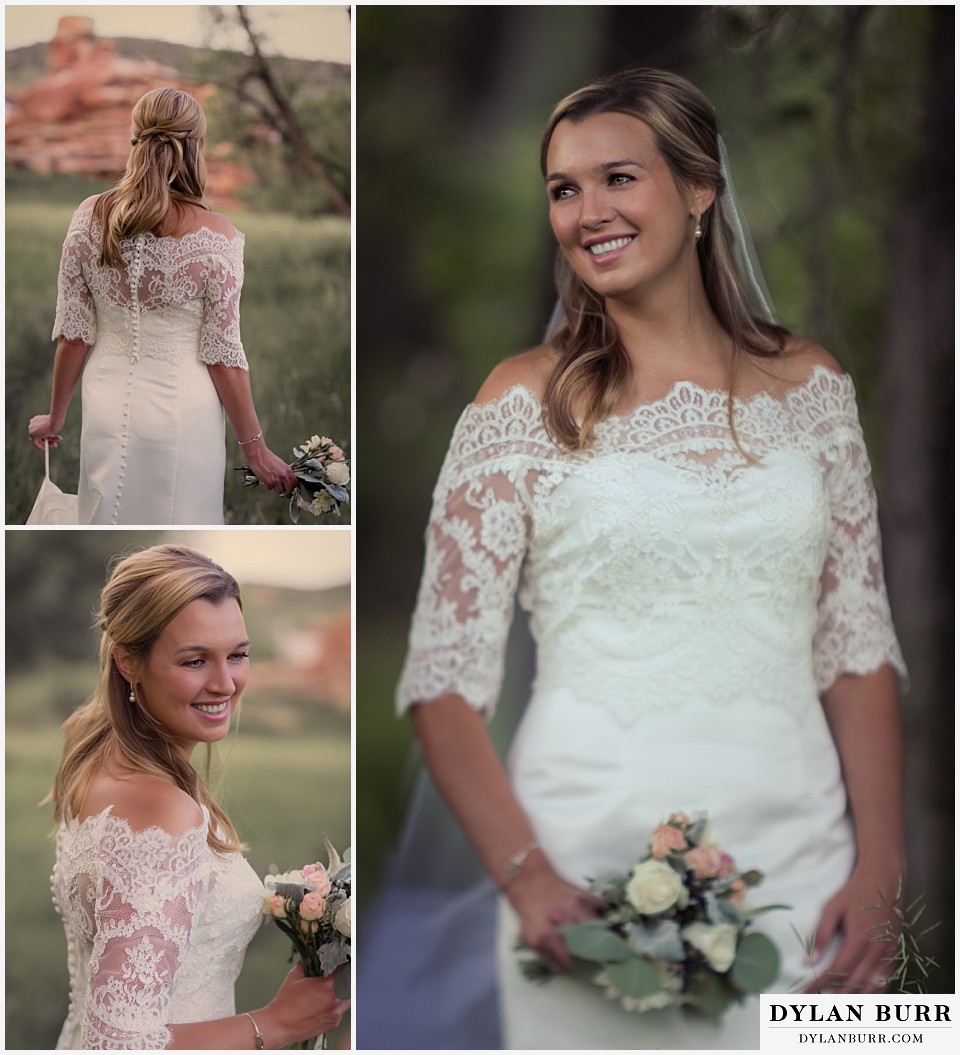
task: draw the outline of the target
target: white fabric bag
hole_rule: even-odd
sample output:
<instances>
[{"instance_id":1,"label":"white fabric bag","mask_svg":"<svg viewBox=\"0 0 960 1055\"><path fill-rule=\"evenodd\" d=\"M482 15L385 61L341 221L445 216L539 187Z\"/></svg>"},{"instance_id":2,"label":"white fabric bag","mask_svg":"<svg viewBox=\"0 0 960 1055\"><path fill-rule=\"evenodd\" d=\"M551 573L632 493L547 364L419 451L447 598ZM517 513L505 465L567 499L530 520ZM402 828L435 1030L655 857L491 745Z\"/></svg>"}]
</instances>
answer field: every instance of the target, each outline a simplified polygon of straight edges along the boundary
<instances>
[{"instance_id":1,"label":"white fabric bag","mask_svg":"<svg viewBox=\"0 0 960 1055\"><path fill-rule=\"evenodd\" d=\"M74 494L66 494L50 480L49 459L49 445L45 449L45 476L38 495L27 521L27 525L78 525L78 496Z\"/></svg>"}]
</instances>

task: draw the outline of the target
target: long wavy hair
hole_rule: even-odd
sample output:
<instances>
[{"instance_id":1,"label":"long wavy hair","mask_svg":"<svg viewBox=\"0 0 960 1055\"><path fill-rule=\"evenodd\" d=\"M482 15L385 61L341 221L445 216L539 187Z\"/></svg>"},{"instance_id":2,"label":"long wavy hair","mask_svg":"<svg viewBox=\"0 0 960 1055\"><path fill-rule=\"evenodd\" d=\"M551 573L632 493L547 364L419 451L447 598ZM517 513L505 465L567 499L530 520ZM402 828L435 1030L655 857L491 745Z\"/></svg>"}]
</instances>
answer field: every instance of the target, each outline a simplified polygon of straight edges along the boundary
<instances>
[{"instance_id":1,"label":"long wavy hair","mask_svg":"<svg viewBox=\"0 0 960 1055\"><path fill-rule=\"evenodd\" d=\"M238 582L207 556L182 545L164 544L130 555L117 563L103 589L96 624L100 630L100 673L97 691L64 723L64 754L47 801L52 801L57 822L79 816L92 776L109 764L165 778L210 810L209 845L222 853L241 849L236 830L211 793L207 781L212 750L208 743L204 778L178 753L167 730L146 711L138 694L131 703L128 684L117 666L115 650L124 649L137 669L144 667L161 632L186 605L200 598L218 605L233 597L242 606Z\"/></svg>"},{"instance_id":2,"label":"long wavy hair","mask_svg":"<svg viewBox=\"0 0 960 1055\"><path fill-rule=\"evenodd\" d=\"M734 232L718 201L726 188L720 160L717 117L703 94L687 80L668 71L640 68L605 76L561 99L549 117L541 142L541 171L546 178L548 149L555 129L563 119L577 123L602 113L621 113L641 119L651 128L657 147L682 192L702 185L714 188L715 202L700 219L702 234L695 246L709 304L734 345L734 378L741 351L766 358L782 354L787 330L757 316L736 259ZM543 421L553 437L563 445L576 450L589 444L596 423L610 415L631 376L631 364L601 295L582 282L559 251L555 280L566 319L550 341L561 353L545 388ZM729 404L732 425L732 380Z\"/></svg>"},{"instance_id":3,"label":"long wavy hair","mask_svg":"<svg viewBox=\"0 0 960 1055\"><path fill-rule=\"evenodd\" d=\"M94 207L94 214L101 223L100 262L102 266L121 264L120 239L153 230L164 220L171 206L178 210L183 202L208 209L203 199L206 177L204 150L206 119L200 104L188 93L170 88L158 88L143 95L132 108L131 150L124 175L113 189L99 197Z\"/></svg>"}]
</instances>

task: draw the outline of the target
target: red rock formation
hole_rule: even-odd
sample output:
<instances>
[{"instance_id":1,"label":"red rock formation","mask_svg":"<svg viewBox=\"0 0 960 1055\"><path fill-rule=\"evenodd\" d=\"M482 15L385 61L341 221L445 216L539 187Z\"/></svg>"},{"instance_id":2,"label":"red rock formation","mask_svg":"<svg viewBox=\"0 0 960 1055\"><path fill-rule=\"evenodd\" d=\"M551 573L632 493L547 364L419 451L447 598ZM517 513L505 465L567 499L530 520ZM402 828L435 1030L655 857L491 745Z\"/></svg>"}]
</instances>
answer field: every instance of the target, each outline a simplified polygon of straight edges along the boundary
<instances>
[{"instance_id":1,"label":"red rock formation","mask_svg":"<svg viewBox=\"0 0 960 1055\"><path fill-rule=\"evenodd\" d=\"M51 74L18 94L7 95L6 165L43 173L70 173L114 183L123 173L130 148L130 112L137 99L148 90L163 86L188 91L203 104L216 91L212 85L196 85L173 68L145 59L126 59L116 55L112 41L95 39L92 19L69 15L59 20L57 34L48 47L47 64ZM248 170L224 156L221 144L208 151L207 199L217 208L241 208L235 196L236 189L253 178Z\"/></svg>"}]
</instances>

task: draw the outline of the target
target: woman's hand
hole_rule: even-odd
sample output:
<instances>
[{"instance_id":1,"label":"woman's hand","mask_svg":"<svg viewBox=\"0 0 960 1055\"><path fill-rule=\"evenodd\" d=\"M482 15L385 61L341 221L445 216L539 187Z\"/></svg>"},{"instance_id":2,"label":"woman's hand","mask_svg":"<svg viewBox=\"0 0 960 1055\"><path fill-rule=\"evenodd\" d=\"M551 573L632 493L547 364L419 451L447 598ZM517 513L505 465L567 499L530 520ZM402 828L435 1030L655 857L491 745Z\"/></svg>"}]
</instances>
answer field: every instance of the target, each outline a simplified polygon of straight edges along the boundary
<instances>
[{"instance_id":1,"label":"woman's hand","mask_svg":"<svg viewBox=\"0 0 960 1055\"><path fill-rule=\"evenodd\" d=\"M556 873L541 851L537 850L530 855L506 890L506 896L519 916L521 941L533 950L546 962L558 970L570 970L571 958L558 927L593 919L604 902L594 895L569 884Z\"/></svg>"},{"instance_id":2,"label":"woman's hand","mask_svg":"<svg viewBox=\"0 0 960 1055\"><path fill-rule=\"evenodd\" d=\"M817 976L806 991L812 993L823 991L868 994L885 992L892 967L889 960L896 950L900 924L892 908L902 887L903 875L887 874L858 865L848 881L825 906L816 932L813 959L816 964L833 938L839 936L841 944L832 962L824 967L816 966Z\"/></svg>"},{"instance_id":3,"label":"woman's hand","mask_svg":"<svg viewBox=\"0 0 960 1055\"><path fill-rule=\"evenodd\" d=\"M56 423L48 413L31 417L28 427L29 437L32 444L42 451L46 446L56 447L62 438L61 433L64 424L63 420Z\"/></svg>"},{"instance_id":4,"label":"woman's hand","mask_svg":"<svg viewBox=\"0 0 960 1055\"><path fill-rule=\"evenodd\" d=\"M297 488L297 479L287 463L272 452L261 439L256 444L244 448L250 468L264 486L286 496Z\"/></svg>"},{"instance_id":5,"label":"woman's hand","mask_svg":"<svg viewBox=\"0 0 960 1055\"><path fill-rule=\"evenodd\" d=\"M254 1012L254 1017L260 1026L269 1047L281 1047L329 1032L339 1026L342 1016L350 1006L350 1001L338 998L333 991L334 977L321 978L305 977L302 964L297 964L287 975L273 999L261 1013Z\"/></svg>"}]
</instances>

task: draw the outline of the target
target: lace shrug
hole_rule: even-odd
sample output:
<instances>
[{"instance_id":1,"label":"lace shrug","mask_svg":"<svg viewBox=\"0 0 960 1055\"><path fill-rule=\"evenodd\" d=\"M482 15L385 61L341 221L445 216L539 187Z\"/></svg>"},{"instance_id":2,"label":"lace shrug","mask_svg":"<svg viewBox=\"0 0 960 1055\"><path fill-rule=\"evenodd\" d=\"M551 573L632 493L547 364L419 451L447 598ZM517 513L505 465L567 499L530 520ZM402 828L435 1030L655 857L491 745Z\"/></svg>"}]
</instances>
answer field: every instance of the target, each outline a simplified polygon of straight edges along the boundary
<instances>
[{"instance_id":1,"label":"lace shrug","mask_svg":"<svg viewBox=\"0 0 960 1055\"><path fill-rule=\"evenodd\" d=\"M905 673L890 617L883 577L876 502L850 378L817 365L807 380L778 399L765 393L735 403L736 435L757 462L747 463L728 429L727 394L679 381L665 397L599 423L592 446L574 453L554 445L543 426L539 401L521 385L490 402L466 408L456 429L434 493L424 568L397 707L456 692L475 708L491 713L500 691L504 648L517 590L538 644L538 684L558 670L583 699L595 697L629 725L648 709L670 705L695 678L718 706L765 694L778 705L811 670L821 694L843 673L867 674L886 662Z\"/></svg>"},{"instance_id":2,"label":"lace shrug","mask_svg":"<svg viewBox=\"0 0 960 1055\"><path fill-rule=\"evenodd\" d=\"M184 310L190 314L194 321L198 359L205 365L221 364L244 369L248 366L240 336L239 305L243 280L244 235L239 232L232 238L205 227L179 236L156 236L150 233L121 239L122 266L100 266L100 223L93 215L92 205L83 205L75 211L63 247L59 274L57 310L52 335L95 345L100 328L98 320L108 319L110 332L123 331L123 339L113 341L112 348L128 354L134 363L142 356L169 358L173 347L179 350ZM141 326L141 311L154 315L154 326ZM171 333L165 332L164 319L169 316Z\"/></svg>"},{"instance_id":3,"label":"lace shrug","mask_svg":"<svg viewBox=\"0 0 960 1055\"><path fill-rule=\"evenodd\" d=\"M240 853L218 855L207 844L209 813L202 805L203 822L174 836L155 826L138 832L108 807L98 815L60 825L52 886L55 906L63 919L67 939L71 1005L57 1048L162 1049L171 1045L170 1024L211 1020L234 1015L234 985L242 965L244 953L262 918L262 885Z\"/></svg>"}]
</instances>

